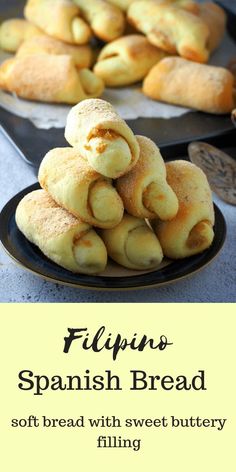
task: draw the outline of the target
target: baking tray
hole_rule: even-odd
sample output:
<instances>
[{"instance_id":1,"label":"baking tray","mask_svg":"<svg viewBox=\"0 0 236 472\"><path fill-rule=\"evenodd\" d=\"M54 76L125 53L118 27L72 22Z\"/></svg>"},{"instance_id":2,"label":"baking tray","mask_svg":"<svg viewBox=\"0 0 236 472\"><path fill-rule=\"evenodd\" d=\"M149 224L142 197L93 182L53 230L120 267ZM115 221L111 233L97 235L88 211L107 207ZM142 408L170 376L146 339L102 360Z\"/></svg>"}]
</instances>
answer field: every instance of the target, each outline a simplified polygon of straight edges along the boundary
<instances>
[{"instance_id":1,"label":"baking tray","mask_svg":"<svg viewBox=\"0 0 236 472\"><path fill-rule=\"evenodd\" d=\"M199 112L190 112L180 117L168 119L156 118L140 118L136 120L127 120L127 122L135 134L139 134L146 135L157 143L160 148L165 159L174 159L187 154L187 146L192 141L200 140L208 142L220 148L229 148L234 146L235 140L235 131L229 115L217 116ZM64 128L59 129L53 128L49 130L38 129L27 119L16 116L0 107L0 127L3 132L16 148L20 156L37 169L42 159L48 150L54 147L66 146L67 144L64 138ZM18 16L22 13L25 0L12 0L7 2L0 0L0 19ZM230 33L234 35L235 31L232 25L236 23L236 15L227 10L228 16L228 28Z\"/></svg>"}]
</instances>

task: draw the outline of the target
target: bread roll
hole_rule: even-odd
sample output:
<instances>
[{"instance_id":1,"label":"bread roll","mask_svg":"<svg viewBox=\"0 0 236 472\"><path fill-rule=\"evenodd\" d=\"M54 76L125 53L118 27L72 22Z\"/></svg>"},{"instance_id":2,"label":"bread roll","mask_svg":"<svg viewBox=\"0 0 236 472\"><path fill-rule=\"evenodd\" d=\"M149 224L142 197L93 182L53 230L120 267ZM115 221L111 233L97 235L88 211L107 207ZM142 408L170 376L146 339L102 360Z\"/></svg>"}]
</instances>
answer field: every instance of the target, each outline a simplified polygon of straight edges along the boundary
<instances>
[{"instance_id":1,"label":"bread roll","mask_svg":"<svg viewBox=\"0 0 236 472\"><path fill-rule=\"evenodd\" d=\"M190 0L172 0L172 3L177 6L183 8L192 13L197 14L199 11L199 4L194 1Z\"/></svg>"},{"instance_id":2,"label":"bread roll","mask_svg":"<svg viewBox=\"0 0 236 472\"><path fill-rule=\"evenodd\" d=\"M173 4L186 9L187 10L196 13L199 11L199 6L195 1L189 0L153 0L157 3L162 4ZM119 7L121 10L126 11L132 3L133 3L140 0L105 0L109 3L111 3ZM150 0L145 0L148 1Z\"/></svg>"},{"instance_id":3,"label":"bread roll","mask_svg":"<svg viewBox=\"0 0 236 472\"><path fill-rule=\"evenodd\" d=\"M124 11L126 11L132 2L136 0L106 0L107 2L116 6L120 9Z\"/></svg>"},{"instance_id":4,"label":"bread roll","mask_svg":"<svg viewBox=\"0 0 236 472\"><path fill-rule=\"evenodd\" d=\"M117 225L122 219L124 209L122 201L112 184L111 180L103 177L95 171L88 165L87 160L78 154L78 151L72 148L57 148L48 152L40 165L38 178L41 186L48 191L54 200L69 211L75 216L92 225L102 228L111 228Z\"/></svg>"},{"instance_id":5,"label":"bread roll","mask_svg":"<svg viewBox=\"0 0 236 472\"><path fill-rule=\"evenodd\" d=\"M227 69L231 72L234 78L234 97L236 93L236 57L234 58L232 58L227 65Z\"/></svg>"},{"instance_id":6,"label":"bread roll","mask_svg":"<svg viewBox=\"0 0 236 472\"><path fill-rule=\"evenodd\" d=\"M199 14L201 18L207 25L210 33L208 43L208 48L211 52L215 50L219 45L224 35L225 30L226 26L226 21L227 19L225 11L219 6L211 2L207 2L200 5L200 9Z\"/></svg>"},{"instance_id":7,"label":"bread roll","mask_svg":"<svg viewBox=\"0 0 236 472\"><path fill-rule=\"evenodd\" d=\"M111 178L116 178L128 172L136 163L139 157L139 146L133 133L123 119L117 114L112 105L105 101L100 99L91 99L82 102L71 109L68 115L65 131L65 137L67 141L79 151L81 155L86 157L89 163L96 171L105 176Z\"/></svg>"},{"instance_id":8,"label":"bread roll","mask_svg":"<svg viewBox=\"0 0 236 472\"><path fill-rule=\"evenodd\" d=\"M145 77L153 65L165 56L165 53L149 43L149 41L143 35L129 35L120 38L108 44L102 49L98 58L98 62L95 64L94 71L97 76L101 77L107 86L119 86L131 84L137 82Z\"/></svg>"},{"instance_id":9,"label":"bread roll","mask_svg":"<svg viewBox=\"0 0 236 472\"><path fill-rule=\"evenodd\" d=\"M179 201L179 210L175 218L168 222L162 222L159 220L151 220L151 223L162 247L164 255L172 259L177 259L187 257L202 252L210 246L214 237L213 227L214 221L214 214L211 191L206 177L202 170L190 162L180 160L178 161L170 162L166 164L167 174L167 180L177 196Z\"/></svg>"},{"instance_id":10,"label":"bread roll","mask_svg":"<svg viewBox=\"0 0 236 472\"><path fill-rule=\"evenodd\" d=\"M154 1L140 1L133 2L128 11L128 20L139 30L146 34L149 41L156 46L171 54L178 54L188 59L199 62L207 62L209 54L207 47L207 43L209 36L209 32L208 28L201 18L183 9L173 5L160 4Z\"/></svg>"},{"instance_id":11,"label":"bread roll","mask_svg":"<svg viewBox=\"0 0 236 472\"><path fill-rule=\"evenodd\" d=\"M116 183L118 191L123 201L125 208L129 214L141 218L153 218L158 217L163 220L168 220L173 218L176 214L178 210L178 201L176 196L172 189L168 184L166 180L166 170L164 162L158 148L153 141L148 138L141 136L136 136L138 142L140 147L140 156L138 161L134 168L127 174L119 178Z\"/></svg>"},{"instance_id":12,"label":"bread roll","mask_svg":"<svg viewBox=\"0 0 236 472\"><path fill-rule=\"evenodd\" d=\"M69 0L28 0L24 10L25 18L43 30L47 34L65 42L79 44L85 44L91 39L91 30L87 23L80 17L80 11L78 7Z\"/></svg>"},{"instance_id":13,"label":"bread roll","mask_svg":"<svg viewBox=\"0 0 236 472\"><path fill-rule=\"evenodd\" d=\"M72 57L76 65L79 69L84 68L90 68L92 61L92 48L88 45L72 45L61 41L49 36L43 35L39 37L34 37L27 40L23 42L17 52L17 56L23 57L27 55L41 54L60 55L68 55Z\"/></svg>"},{"instance_id":14,"label":"bread roll","mask_svg":"<svg viewBox=\"0 0 236 472\"><path fill-rule=\"evenodd\" d=\"M176 105L180 105L209 113L218 114L222 114L229 113L232 109L234 104L233 93L233 86L234 80L232 74L226 69L219 67L199 64L177 57L169 57L163 59L156 65L151 70L143 82L143 90L144 94L154 99Z\"/></svg>"},{"instance_id":15,"label":"bread roll","mask_svg":"<svg viewBox=\"0 0 236 472\"><path fill-rule=\"evenodd\" d=\"M32 37L40 35L44 33L38 28L24 19L20 19L16 18L17 19L10 19L3 22L0 27L0 48L9 52L16 52L21 44L26 40Z\"/></svg>"},{"instance_id":16,"label":"bread roll","mask_svg":"<svg viewBox=\"0 0 236 472\"><path fill-rule=\"evenodd\" d=\"M109 256L115 261L121 265L130 269L143 270L148 270L157 267L162 260L163 256L162 249L158 240L153 231L147 225L145 221L126 214L125 214L120 224L112 229L101 230L100 234L105 244Z\"/></svg>"},{"instance_id":17,"label":"bread roll","mask_svg":"<svg viewBox=\"0 0 236 472\"><path fill-rule=\"evenodd\" d=\"M95 76L90 70L86 69L78 70L73 60L70 56L41 54L42 55L31 55L23 57L18 57L6 60L0 67L0 87L8 92L12 92L25 99L47 102L74 104L90 96L99 96L103 91L104 85L101 79Z\"/></svg>"},{"instance_id":18,"label":"bread roll","mask_svg":"<svg viewBox=\"0 0 236 472\"><path fill-rule=\"evenodd\" d=\"M125 27L125 19L123 14L119 8L114 5L112 5L103 0L74 0L79 7L83 15L86 20L90 25L95 35L99 38L106 42L112 41L122 35Z\"/></svg>"},{"instance_id":19,"label":"bread roll","mask_svg":"<svg viewBox=\"0 0 236 472\"><path fill-rule=\"evenodd\" d=\"M101 239L89 225L76 218L64 209L58 206L45 190L36 190L25 196L18 205L16 212L16 221L17 225L20 230L30 242L35 244L46 256L57 264L75 273L91 274L95 274L104 270L107 260L107 254L104 244Z\"/></svg>"}]
</instances>

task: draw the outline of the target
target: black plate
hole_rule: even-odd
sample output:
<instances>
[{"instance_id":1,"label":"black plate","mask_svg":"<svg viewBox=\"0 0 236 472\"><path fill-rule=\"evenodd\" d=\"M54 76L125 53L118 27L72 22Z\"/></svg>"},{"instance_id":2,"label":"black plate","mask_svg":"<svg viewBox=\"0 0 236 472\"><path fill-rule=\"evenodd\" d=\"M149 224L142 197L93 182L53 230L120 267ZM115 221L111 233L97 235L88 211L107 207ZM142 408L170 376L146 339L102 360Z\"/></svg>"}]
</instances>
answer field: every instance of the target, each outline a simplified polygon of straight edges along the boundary
<instances>
[{"instance_id":1,"label":"black plate","mask_svg":"<svg viewBox=\"0 0 236 472\"><path fill-rule=\"evenodd\" d=\"M81 288L97 289L104 290L119 290L145 288L167 284L188 276L201 269L213 260L223 246L226 234L226 224L222 214L215 204L215 214L216 218L214 230L215 232L215 238L210 248L202 253L182 260L172 262L167 266L158 270L143 274L132 276L119 277L99 276L91 276L79 274L74 274L60 267L45 257L38 248L29 242L18 229L15 222L15 211L19 201L28 193L39 188L39 184L37 183L25 189L13 197L4 207L0 215L0 239L5 249L12 258L24 268L50 281Z\"/></svg>"}]
</instances>

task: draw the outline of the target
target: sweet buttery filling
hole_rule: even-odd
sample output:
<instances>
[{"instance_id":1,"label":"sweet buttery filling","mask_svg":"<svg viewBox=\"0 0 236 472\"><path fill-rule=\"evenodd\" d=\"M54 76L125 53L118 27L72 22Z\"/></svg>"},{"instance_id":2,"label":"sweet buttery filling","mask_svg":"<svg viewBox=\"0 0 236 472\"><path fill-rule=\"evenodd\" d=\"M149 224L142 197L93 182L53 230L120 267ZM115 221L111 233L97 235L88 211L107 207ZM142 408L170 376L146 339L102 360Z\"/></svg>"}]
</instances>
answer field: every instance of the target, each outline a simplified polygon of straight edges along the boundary
<instances>
[{"instance_id":1,"label":"sweet buttery filling","mask_svg":"<svg viewBox=\"0 0 236 472\"><path fill-rule=\"evenodd\" d=\"M203 220L195 225L192 229L190 233L186 244L189 249L199 249L203 248L208 247L209 243L208 243L210 238L212 237L213 239L214 234L211 223L207 220Z\"/></svg>"}]
</instances>

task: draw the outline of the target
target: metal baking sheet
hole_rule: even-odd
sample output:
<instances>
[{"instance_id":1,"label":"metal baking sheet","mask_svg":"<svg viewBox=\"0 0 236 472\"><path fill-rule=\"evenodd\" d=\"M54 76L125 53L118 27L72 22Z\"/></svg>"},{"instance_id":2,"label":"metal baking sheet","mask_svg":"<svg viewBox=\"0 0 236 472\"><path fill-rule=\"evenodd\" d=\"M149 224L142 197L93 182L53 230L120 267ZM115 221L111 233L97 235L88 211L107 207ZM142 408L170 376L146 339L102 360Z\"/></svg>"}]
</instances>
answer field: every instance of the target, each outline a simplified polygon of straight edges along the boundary
<instances>
[{"instance_id":1,"label":"metal baking sheet","mask_svg":"<svg viewBox=\"0 0 236 472\"><path fill-rule=\"evenodd\" d=\"M187 145L192 141L200 140L206 141L219 147L229 147L233 146L235 138L235 131L229 115L219 116L215 116L199 112L191 112L176 118L167 119L157 118L140 118L136 120L127 120L134 133L146 135L155 141L161 149L164 158L171 159L186 154ZM11 141L18 151L20 156L24 158L27 162L37 168L46 152L54 147L66 146L63 129L50 128L50 130L38 129L28 120L14 115L0 107L0 125L1 129ZM7 2L0 0L0 19L18 16L22 13L25 0L10 0ZM231 26L236 20L236 16L228 10L228 23L229 31L232 32Z\"/></svg>"}]
</instances>

